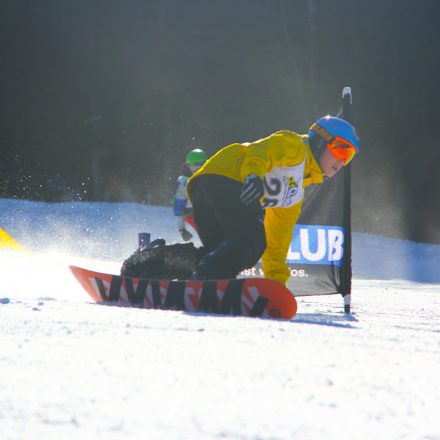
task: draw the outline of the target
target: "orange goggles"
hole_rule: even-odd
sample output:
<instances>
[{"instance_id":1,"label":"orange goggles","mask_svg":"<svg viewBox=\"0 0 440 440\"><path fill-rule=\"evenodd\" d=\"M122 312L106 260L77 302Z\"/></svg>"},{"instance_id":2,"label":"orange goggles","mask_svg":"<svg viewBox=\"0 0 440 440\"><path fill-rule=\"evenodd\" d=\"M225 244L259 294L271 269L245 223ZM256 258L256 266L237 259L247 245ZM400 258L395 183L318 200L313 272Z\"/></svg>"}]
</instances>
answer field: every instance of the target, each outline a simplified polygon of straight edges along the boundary
<instances>
[{"instance_id":1,"label":"orange goggles","mask_svg":"<svg viewBox=\"0 0 440 440\"><path fill-rule=\"evenodd\" d=\"M335 158L343 162L345 166L351 161L357 152L357 150L355 146L346 140L341 138L335 135L331 141L327 143L327 148Z\"/></svg>"}]
</instances>

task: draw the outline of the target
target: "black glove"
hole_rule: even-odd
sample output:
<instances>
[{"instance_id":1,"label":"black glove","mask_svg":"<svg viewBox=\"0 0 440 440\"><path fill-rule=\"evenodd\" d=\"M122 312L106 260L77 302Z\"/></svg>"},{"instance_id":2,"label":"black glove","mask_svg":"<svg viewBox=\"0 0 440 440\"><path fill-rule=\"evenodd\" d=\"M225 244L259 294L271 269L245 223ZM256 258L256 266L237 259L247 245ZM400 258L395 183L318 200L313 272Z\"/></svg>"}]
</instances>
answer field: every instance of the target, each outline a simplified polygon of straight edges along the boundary
<instances>
[{"instance_id":1,"label":"black glove","mask_svg":"<svg viewBox=\"0 0 440 440\"><path fill-rule=\"evenodd\" d=\"M258 175L252 174L247 176L243 185L242 188L240 197L242 202L245 206L248 206L255 201L260 199L264 194L264 187L262 179Z\"/></svg>"},{"instance_id":2,"label":"black glove","mask_svg":"<svg viewBox=\"0 0 440 440\"><path fill-rule=\"evenodd\" d=\"M180 234L183 240L186 241L190 241L193 236L188 230L184 229L179 229Z\"/></svg>"}]
</instances>

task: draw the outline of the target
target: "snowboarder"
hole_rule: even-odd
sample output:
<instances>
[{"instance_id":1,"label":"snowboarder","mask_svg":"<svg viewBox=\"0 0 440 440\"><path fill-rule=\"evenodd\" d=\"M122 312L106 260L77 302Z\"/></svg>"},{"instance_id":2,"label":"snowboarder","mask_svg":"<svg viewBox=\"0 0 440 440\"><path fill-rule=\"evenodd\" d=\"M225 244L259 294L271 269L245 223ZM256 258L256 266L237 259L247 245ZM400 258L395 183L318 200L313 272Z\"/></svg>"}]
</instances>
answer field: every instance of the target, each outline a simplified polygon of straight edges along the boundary
<instances>
[{"instance_id":1,"label":"snowboarder","mask_svg":"<svg viewBox=\"0 0 440 440\"><path fill-rule=\"evenodd\" d=\"M177 227L182 238L185 242L191 240L193 236L190 231L186 228L186 224L190 225L195 229L192 213L192 207L187 195L186 186L190 175L194 174L207 161L207 154L201 149L192 149L186 156L185 163L183 169L184 173L177 178L177 189L172 204Z\"/></svg>"},{"instance_id":2,"label":"snowboarder","mask_svg":"<svg viewBox=\"0 0 440 440\"><path fill-rule=\"evenodd\" d=\"M187 189L193 208L194 220L204 248L204 255L193 274L194 278L206 279L235 278L242 269L253 267L261 257L264 276L285 284L290 275L286 260L294 226L300 214L305 188L312 184L321 184L325 178L330 178L350 162L359 150L359 141L353 125L338 117L326 116L318 120L311 126L308 134L301 135L287 130L279 131L252 143L234 143L223 148L212 157L188 180Z\"/></svg>"}]
</instances>

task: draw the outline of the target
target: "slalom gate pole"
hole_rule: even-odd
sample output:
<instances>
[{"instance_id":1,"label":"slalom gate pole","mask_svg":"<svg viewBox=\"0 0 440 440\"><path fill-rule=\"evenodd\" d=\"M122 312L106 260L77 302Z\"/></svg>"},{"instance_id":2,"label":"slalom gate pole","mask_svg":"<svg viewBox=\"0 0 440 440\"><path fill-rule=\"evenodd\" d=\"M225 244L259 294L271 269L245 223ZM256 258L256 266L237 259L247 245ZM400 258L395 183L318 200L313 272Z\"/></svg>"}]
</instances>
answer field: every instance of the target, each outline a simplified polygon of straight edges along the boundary
<instances>
[{"instance_id":1,"label":"slalom gate pole","mask_svg":"<svg viewBox=\"0 0 440 440\"><path fill-rule=\"evenodd\" d=\"M343 297L344 305L344 313L351 313L351 300L352 278L352 236L351 213L351 164L348 164L344 170L344 217L343 221L344 225L344 263L341 270L341 293ZM353 123L352 112L352 94L351 87L347 86L343 88L342 95L342 107L340 113L342 118L348 122Z\"/></svg>"}]
</instances>

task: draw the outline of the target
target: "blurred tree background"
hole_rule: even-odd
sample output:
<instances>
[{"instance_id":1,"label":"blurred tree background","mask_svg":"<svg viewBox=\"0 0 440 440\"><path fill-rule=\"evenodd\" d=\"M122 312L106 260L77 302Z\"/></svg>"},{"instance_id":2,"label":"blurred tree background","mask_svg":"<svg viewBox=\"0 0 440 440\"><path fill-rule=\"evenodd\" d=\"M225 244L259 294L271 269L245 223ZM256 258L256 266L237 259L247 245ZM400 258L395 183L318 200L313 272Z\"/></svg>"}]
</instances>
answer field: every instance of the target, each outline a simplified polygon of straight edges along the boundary
<instances>
[{"instance_id":1,"label":"blurred tree background","mask_svg":"<svg viewBox=\"0 0 440 440\"><path fill-rule=\"evenodd\" d=\"M361 139L362 154L353 162L353 226L356 231L377 233L420 241L440 243L440 174L435 169L440 160L437 134L440 123L440 100L438 82L440 75L440 2L436 0L226 0L38 0L3 0L0 4L1 95L0 106L0 196L48 200L103 200L169 204L174 192L176 179L187 151L199 146L211 154L230 142L255 140L281 128L305 133L316 117L337 112L342 86L349 85L353 87L355 123Z\"/></svg>"}]
</instances>

